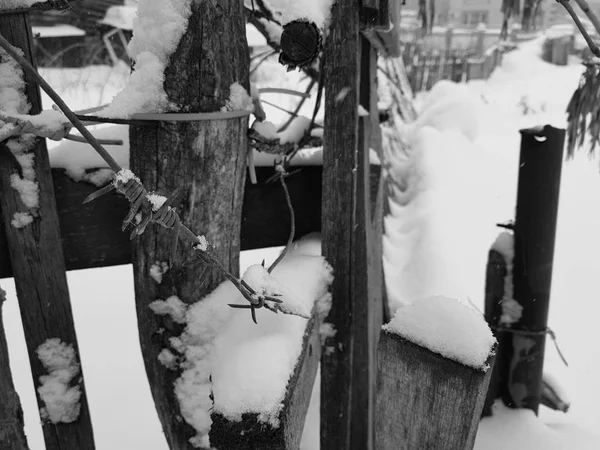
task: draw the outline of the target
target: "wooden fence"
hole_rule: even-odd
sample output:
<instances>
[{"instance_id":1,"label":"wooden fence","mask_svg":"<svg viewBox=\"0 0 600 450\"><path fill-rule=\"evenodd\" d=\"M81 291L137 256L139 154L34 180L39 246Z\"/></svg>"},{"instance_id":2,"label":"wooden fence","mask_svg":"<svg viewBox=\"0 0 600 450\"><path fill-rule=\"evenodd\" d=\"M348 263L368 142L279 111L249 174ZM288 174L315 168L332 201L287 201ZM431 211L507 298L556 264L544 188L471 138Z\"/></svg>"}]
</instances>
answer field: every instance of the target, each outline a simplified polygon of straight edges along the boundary
<instances>
[{"instance_id":1,"label":"wooden fence","mask_svg":"<svg viewBox=\"0 0 600 450\"><path fill-rule=\"evenodd\" d=\"M476 79L487 79L502 62L505 45L497 43L479 54L455 50L440 51L434 50L425 50L418 44L408 43L403 45L402 53L408 76L413 92L429 91L439 80L450 80L458 83Z\"/></svg>"},{"instance_id":2,"label":"wooden fence","mask_svg":"<svg viewBox=\"0 0 600 450\"><path fill-rule=\"evenodd\" d=\"M569 56L574 53L574 47L575 35L563 35L549 38L543 43L542 50L542 59L547 62L557 65L566 66L568 63Z\"/></svg>"}]
</instances>

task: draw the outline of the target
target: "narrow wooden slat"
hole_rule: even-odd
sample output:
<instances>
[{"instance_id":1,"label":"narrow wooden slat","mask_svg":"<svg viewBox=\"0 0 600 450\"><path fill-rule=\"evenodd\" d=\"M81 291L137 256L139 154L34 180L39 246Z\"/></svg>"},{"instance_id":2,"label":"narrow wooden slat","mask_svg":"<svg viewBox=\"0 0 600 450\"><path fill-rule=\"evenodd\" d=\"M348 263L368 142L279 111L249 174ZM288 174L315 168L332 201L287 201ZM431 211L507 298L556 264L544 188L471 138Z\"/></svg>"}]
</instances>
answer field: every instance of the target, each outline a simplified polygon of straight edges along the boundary
<instances>
[{"instance_id":1,"label":"narrow wooden slat","mask_svg":"<svg viewBox=\"0 0 600 450\"><path fill-rule=\"evenodd\" d=\"M378 363L376 428L377 450L420 449L443 450L472 450L492 370L484 371L465 366L406 340L397 335L384 331L381 336L378 351ZM493 356L490 355L489 364L493 366Z\"/></svg>"},{"instance_id":2,"label":"narrow wooden slat","mask_svg":"<svg viewBox=\"0 0 600 450\"><path fill-rule=\"evenodd\" d=\"M5 300L5 295L0 286L0 369L0 413L0 448L4 450L29 450L24 430L23 415L18 395L15 390L10 368L9 356L2 315L2 307Z\"/></svg>"},{"instance_id":3,"label":"narrow wooden slat","mask_svg":"<svg viewBox=\"0 0 600 450\"><path fill-rule=\"evenodd\" d=\"M323 319L313 311L311 318L307 323L303 341L302 351L297 363L293 374L288 382L281 412L278 417L280 424L278 428L274 428L270 425L259 421L256 413L243 414L241 421L233 422L218 414L212 414L213 423L210 434L211 446L218 450L298 450L310 401L312 391L321 355L321 344L319 330Z\"/></svg>"},{"instance_id":4,"label":"narrow wooden slat","mask_svg":"<svg viewBox=\"0 0 600 450\"><path fill-rule=\"evenodd\" d=\"M371 286L375 279L370 272L378 266L370 261L372 256L369 238L372 230L370 198L368 192L368 151L370 119L358 119L358 104L368 101L361 95L370 83L370 67L364 68L364 62L370 63L370 45L358 35L359 12L356 2L338 2L333 6L330 33L326 42L325 58L327 62L325 108L322 217L323 253L334 269L335 277L332 287L333 306L327 320L335 326L336 334L325 342L331 350L322 356L321 413L321 448L347 450L371 450L374 444L374 388L375 360L373 350L373 333L374 314L381 314L381 285Z\"/></svg>"},{"instance_id":5,"label":"narrow wooden slat","mask_svg":"<svg viewBox=\"0 0 600 450\"><path fill-rule=\"evenodd\" d=\"M20 229L14 228L11 224L13 213L24 210L18 193L11 187L10 176L19 170L14 159L4 144L0 144L0 206L3 212L3 222L13 269L31 368L36 389L39 385L39 377L48 373L36 354L36 349L49 338L58 338L65 343L72 345L79 357L77 341L73 320L60 237L60 231L47 150L43 140L38 140L34 150L34 166L36 179L39 185L39 214L30 225ZM73 381L80 387L81 392L79 417L74 422L53 424L47 421L43 421L43 432L47 450L94 450L94 441L83 376ZM0 16L0 33L14 45L23 50L26 57L32 60L32 39L28 17L23 15ZM33 80L26 78L27 84L26 94L33 114L41 111L41 100L37 86ZM43 401L37 396L39 408L45 407Z\"/></svg>"}]
</instances>

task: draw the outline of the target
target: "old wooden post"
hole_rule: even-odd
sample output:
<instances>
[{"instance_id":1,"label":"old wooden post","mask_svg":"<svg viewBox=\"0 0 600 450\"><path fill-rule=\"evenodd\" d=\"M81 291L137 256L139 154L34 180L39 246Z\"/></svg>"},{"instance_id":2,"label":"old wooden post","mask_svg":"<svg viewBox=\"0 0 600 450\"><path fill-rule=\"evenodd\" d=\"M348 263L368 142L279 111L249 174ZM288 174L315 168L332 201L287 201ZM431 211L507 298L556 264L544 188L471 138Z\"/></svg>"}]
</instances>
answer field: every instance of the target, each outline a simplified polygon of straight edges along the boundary
<instances>
[{"instance_id":1,"label":"old wooden post","mask_svg":"<svg viewBox=\"0 0 600 450\"><path fill-rule=\"evenodd\" d=\"M549 126L542 128L522 130L522 134L516 214L514 229L514 261L512 269L513 297L519 307L511 307L510 320L502 320L504 299L498 303L492 295L486 301L486 317L499 340L499 350L488 401L488 405L499 396L508 406L531 409L537 413L541 399L543 364L552 274L565 131ZM493 294L491 286L487 288L488 294Z\"/></svg>"},{"instance_id":2,"label":"old wooden post","mask_svg":"<svg viewBox=\"0 0 600 450\"><path fill-rule=\"evenodd\" d=\"M175 203L184 224L205 236L229 271L234 274L239 273L240 227L246 162L248 118L239 118L192 122L159 122L153 127L132 126L130 132L132 170L141 178L147 188L167 195L179 187L184 189ZM133 258L137 312L141 347L153 397L168 442L172 450L193 448L189 441L196 431L181 418L178 403L173 390L173 383L178 374L165 368L158 360L158 354L169 345L169 337L180 334L182 327L164 316L156 316L149 308L150 302L176 295L185 303L193 303L214 289L223 280L218 271L209 268L203 277L204 267L182 267L183 259L191 258L190 248L180 248L175 264L163 277L161 284L156 283L150 275L150 268L157 261L168 261L173 247L173 234L159 227L151 227L134 243ZM166 70L164 86L170 101L180 106L180 112L218 112L228 100L232 83L238 82L249 92L249 60L242 1L221 0L217 2L194 1L188 26Z\"/></svg>"},{"instance_id":3,"label":"old wooden post","mask_svg":"<svg viewBox=\"0 0 600 450\"><path fill-rule=\"evenodd\" d=\"M286 392L282 402L283 407L278 415L279 426L275 427L259 419L259 414L250 412L244 413L240 421L227 420L222 414L212 414L213 423L210 432L210 438L211 446L220 450L299 450L301 441L303 430L321 354L321 338L319 332L323 319L314 309L311 318L307 323L303 340L302 351L286 387Z\"/></svg>"},{"instance_id":4,"label":"old wooden post","mask_svg":"<svg viewBox=\"0 0 600 450\"><path fill-rule=\"evenodd\" d=\"M521 23L521 28L524 32L528 32L532 31L534 19L534 12L536 0L524 0L522 12Z\"/></svg>"},{"instance_id":5,"label":"old wooden post","mask_svg":"<svg viewBox=\"0 0 600 450\"><path fill-rule=\"evenodd\" d=\"M27 442L24 431L23 415L18 395L15 390L11 373L10 368L8 349L3 323L2 312L2 307L5 300L5 292L0 288L0 369L0 406L0 444L0 448L8 450L28 450Z\"/></svg>"},{"instance_id":6,"label":"old wooden post","mask_svg":"<svg viewBox=\"0 0 600 450\"><path fill-rule=\"evenodd\" d=\"M334 268L335 278L332 288L333 306L327 321L334 325L337 334L327 340L322 362L321 403L321 448L368 450L374 446L375 350L382 319L381 274L381 225L377 223L381 208L374 208L378 213L372 216L371 202L377 203L382 189L373 200L369 195L369 148L377 139L378 128L375 89L376 56L367 39L360 37L361 4L357 1L335 2L332 11L330 32L325 43L325 107L322 216L323 254ZM359 117L359 105L369 112L369 116Z\"/></svg>"},{"instance_id":7,"label":"old wooden post","mask_svg":"<svg viewBox=\"0 0 600 450\"><path fill-rule=\"evenodd\" d=\"M445 357L410 341L395 333L384 330L381 336L378 351L377 403L376 416L376 450L438 450L469 450L473 448L479 421L492 371L488 368L474 368ZM490 352L489 364L493 364L493 357Z\"/></svg>"},{"instance_id":8,"label":"old wooden post","mask_svg":"<svg viewBox=\"0 0 600 450\"><path fill-rule=\"evenodd\" d=\"M483 24L479 24L473 34L474 35L475 43L474 54L479 58L483 57L485 50L485 42L486 26Z\"/></svg>"},{"instance_id":9,"label":"old wooden post","mask_svg":"<svg viewBox=\"0 0 600 450\"><path fill-rule=\"evenodd\" d=\"M42 410L45 406L37 391L40 377L48 373L36 353L37 348L48 339L57 338L67 345L72 345L79 360L79 354L68 289L52 180L46 147L44 139L35 139L29 152L34 158L33 175L39 187L39 206L32 223L22 228L16 228L11 224L14 214L26 210L20 195L11 185L11 176L22 173L22 169L9 148L15 142L0 143L0 206L18 297L39 408ZM94 441L83 376L72 381L77 384L81 392L79 415L75 421L68 423L59 422L55 424L42 417L44 438L46 443L46 450L94 450ZM0 18L0 33L11 43L22 50L27 58L32 61L32 35L27 13L8 14L4 11ZM41 112L41 101L37 84L26 76L26 97L31 106L31 115ZM0 62L9 57L5 54L0 57Z\"/></svg>"},{"instance_id":10,"label":"old wooden post","mask_svg":"<svg viewBox=\"0 0 600 450\"><path fill-rule=\"evenodd\" d=\"M454 29L452 25L449 25L445 33L445 48L446 52L449 52L452 48L452 41L453 39Z\"/></svg>"}]
</instances>

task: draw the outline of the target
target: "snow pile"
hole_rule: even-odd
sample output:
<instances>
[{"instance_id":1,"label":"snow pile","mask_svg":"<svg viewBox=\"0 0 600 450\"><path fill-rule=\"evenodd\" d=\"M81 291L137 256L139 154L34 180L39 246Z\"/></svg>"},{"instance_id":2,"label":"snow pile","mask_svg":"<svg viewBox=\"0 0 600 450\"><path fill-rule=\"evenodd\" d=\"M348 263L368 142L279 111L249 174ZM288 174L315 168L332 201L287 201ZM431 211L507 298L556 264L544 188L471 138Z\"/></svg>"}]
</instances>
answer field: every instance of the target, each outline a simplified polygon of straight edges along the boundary
<instances>
[{"instance_id":1,"label":"snow pile","mask_svg":"<svg viewBox=\"0 0 600 450\"><path fill-rule=\"evenodd\" d=\"M507 449L522 450L595 450L600 448L600 435L583 428L563 418L545 423L530 410L526 409L512 409L497 401L494 405L492 417L486 417L481 420L475 442L474 450L503 450Z\"/></svg>"},{"instance_id":2,"label":"snow pile","mask_svg":"<svg viewBox=\"0 0 600 450\"><path fill-rule=\"evenodd\" d=\"M495 340L491 331L480 312L453 299L441 296L422 299L404 307L398 309L389 324L383 326L384 330L401 336L407 340L424 347L447 358L454 360L462 364L486 371L489 367L488 362Z\"/></svg>"},{"instance_id":3,"label":"snow pile","mask_svg":"<svg viewBox=\"0 0 600 450\"><path fill-rule=\"evenodd\" d=\"M464 87L450 82L437 84L425 101L420 117L413 123L406 125L401 132L407 143L406 154L400 148L393 154L387 156L387 176L393 181L388 216L384 219L385 231L383 250L387 289L392 311L417 299L438 295L443 295L463 300L479 298L484 294L485 272L489 247L497 233L490 200L495 196L496 187L492 186L490 175L493 169L482 148L473 141L478 133L478 122L485 116L482 103L477 97L469 94Z\"/></svg>"},{"instance_id":4,"label":"snow pile","mask_svg":"<svg viewBox=\"0 0 600 450\"><path fill-rule=\"evenodd\" d=\"M25 211L17 211L11 222L14 227L22 228L33 222L33 217L38 215L39 195L39 186L36 180L34 165L34 156L33 149L36 143L33 135L26 134L6 141L6 145L12 153L21 167L21 173L11 175L11 187L19 192ZM22 114L27 114L30 108L25 95L25 89L24 74L18 63L2 50L0 50L0 105L9 115ZM6 134L7 128L12 129L15 125L11 123L0 122L0 135Z\"/></svg>"},{"instance_id":5,"label":"snow pile","mask_svg":"<svg viewBox=\"0 0 600 450\"><path fill-rule=\"evenodd\" d=\"M133 36L128 48L129 53L135 61L135 68L126 87L116 95L110 105L98 114L104 117L112 117L127 118L135 113L167 111L171 107L163 87L164 77L164 71L181 38L186 30L191 10L191 0L141 0L138 7L138 13L134 21Z\"/></svg>"},{"instance_id":6,"label":"snow pile","mask_svg":"<svg viewBox=\"0 0 600 450\"><path fill-rule=\"evenodd\" d=\"M48 420L52 423L69 423L75 421L79 417L81 392L79 385L71 386L72 381L80 374L80 367L73 346L63 343L59 338L47 339L36 351L41 362L48 372L48 375L41 376L39 380L41 384L38 390L39 396L46 406L40 410L40 414L43 420Z\"/></svg>"},{"instance_id":7,"label":"snow pile","mask_svg":"<svg viewBox=\"0 0 600 450\"><path fill-rule=\"evenodd\" d=\"M163 275L169 270L169 266L167 262L163 261L162 262L156 261L150 268L150 275L157 284L162 284Z\"/></svg>"},{"instance_id":8,"label":"snow pile","mask_svg":"<svg viewBox=\"0 0 600 450\"><path fill-rule=\"evenodd\" d=\"M180 323L186 323L186 317L187 305L180 300L177 296L173 295L165 300L156 300L149 304L150 309L157 315L167 315L171 317L175 322Z\"/></svg>"},{"instance_id":9,"label":"snow pile","mask_svg":"<svg viewBox=\"0 0 600 450\"><path fill-rule=\"evenodd\" d=\"M244 412L258 413L262 419L276 425L287 382L293 371L302 346L302 340L307 320L301 317L274 313L264 309L257 310L258 326L251 320L249 312L231 309L228 304L248 304L231 282L226 281L200 301L188 306L174 296L164 301L158 300L149 305L156 314L168 314L175 322L187 324L181 336L170 338L170 348L163 349L159 356L160 362L169 369L182 371L174 386L182 417L198 434L190 440L195 447L209 448L208 434L210 430L212 412L218 412L233 420L239 420ZM309 316L316 300L320 314L327 314L329 296L327 288L332 279L331 269L321 256L313 256L317 250L303 246L290 251L270 275L261 265L250 265L242 278L261 295L279 294L285 308Z\"/></svg>"},{"instance_id":10,"label":"snow pile","mask_svg":"<svg viewBox=\"0 0 600 450\"><path fill-rule=\"evenodd\" d=\"M181 355L180 367L183 371L175 382L174 387L183 419L196 430L197 434L192 440L194 447L209 448L208 434L212 423L210 415L213 405L211 397L211 376L215 351L214 346L214 339L222 331L232 314L232 309L226 304L240 295L231 282L224 282L210 294L200 301L190 306L187 311L185 317L187 325L182 335L177 338L171 338L172 350Z\"/></svg>"},{"instance_id":11,"label":"snow pile","mask_svg":"<svg viewBox=\"0 0 600 450\"><path fill-rule=\"evenodd\" d=\"M310 311L312 304L306 304L306 299L299 298L287 288L285 284L280 282L268 272L266 268L261 265L252 265L247 269L242 278L256 292L255 296L268 296L277 298L283 302L276 305L280 310L288 314L292 314L306 318L310 318Z\"/></svg>"},{"instance_id":12,"label":"snow pile","mask_svg":"<svg viewBox=\"0 0 600 450\"><path fill-rule=\"evenodd\" d=\"M22 212L17 212L13 214L13 217L11 221L11 225L15 228L23 228L32 223L33 222L33 218L31 214Z\"/></svg>"},{"instance_id":13,"label":"snow pile","mask_svg":"<svg viewBox=\"0 0 600 450\"><path fill-rule=\"evenodd\" d=\"M240 420L243 413L257 413L260 420L277 427L288 380L293 372L302 347L302 338L306 325L306 319L296 316L276 314L262 309L257 311L258 327L251 321L247 314L234 314L216 339L213 372L214 412L221 414L231 420ZM292 254L274 269L272 276L294 293L307 310L311 310L315 301L327 296L327 289L332 279L331 269L322 257Z\"/></svg>"},{"instance_id":14,"label":"snow pile","mask_svg":"<svg viewBox=\"0 0 600 450\"><path fill-rule=\"evenodd\" d=\"M230 96L225 105L221 109L222 112L231 111L248 111L252 112L254 109L254 104L252 98L241 84L235 81L230 87Z\"/></svg>"}]
</instances>

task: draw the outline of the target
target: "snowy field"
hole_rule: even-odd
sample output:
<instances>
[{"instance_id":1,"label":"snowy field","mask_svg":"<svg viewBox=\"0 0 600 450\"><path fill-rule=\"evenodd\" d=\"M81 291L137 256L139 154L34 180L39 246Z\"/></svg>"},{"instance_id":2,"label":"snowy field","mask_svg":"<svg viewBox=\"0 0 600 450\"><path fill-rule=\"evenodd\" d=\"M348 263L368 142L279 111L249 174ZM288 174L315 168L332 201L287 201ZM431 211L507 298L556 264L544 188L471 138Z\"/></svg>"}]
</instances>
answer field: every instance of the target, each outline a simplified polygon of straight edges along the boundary
<instances>
[{"instance_id":1,"label":"snowy field","mask_svg":"<svg viewBox=\"0 0 600 450\"><path fill-rule=\"evenodd\" d=\"M435 160L429 161L439 180L453 185L443 204L433 203L430 217L435 218L435 236L448 236L465 245L461 248L449 240L425 242L424 246L434 246L446 258L437 263L442 271L444 262L450 264L451 257L469 261L452 272L457 276L439 278L454 294L467 296L478 308L483 308L485 256L498 231L493 224L513 218L519 144L519 129L546 123L564 127L564 109L578 82L582 67L576 60L566 67L551 66L538 59L541 41L533 41L505 57L504 63L489 80L471 82L459 94L437 102L444 106L424 119L436 130L455 132L454 140L432 140L432 147L445 163L442 170ZM567 415L542 408L539 420L529 411L511 411L499 406L493 418L482 420L476 444L476 450L555 450L562 449L591 450L600 448L600 437L595 434L600 423L600 355L592 321L600 314L600 304L594 299L600 297L600 232L600 178L598 161L591 161L583 154L564 166L549 326L557 333L559 343L569 362L569 369L563 367L552 344L547 345L547 370L560 380L569 394L572 407ZM131 265L70 272L68 278L98 450L167 450L145 378L137 335ZM25 410L26 431L32 450L44 449L13 281L0 279L0 284L7 292L4 314L15 383ZM48 80L59 89L75 109L107 103L123 84L129 69L121 67L116 69L96 68L92 71L47 71ZM305 430L302 450L318 450L318 405L313 401ZM265 258L270 262L277 256L278 248L242 253L242 269ZM476 234L467 239L458 217L481 225ZM404 277L392 256L385 270L389 279ZM296 73L281 86L285 71L282 67L277 74L279 87L299 87ZM423 111L432 111L433 100L424 95L417 100ZM428 248L417 249L425 256L412 270L417 272L426 264ZM285 118L267 105L267 117ZM392 285L389 291L400 300L405 294ZM282 97L285 108L292 109L295 101ZM309 102L301 113L310 116L311 106ZM259 84L267 86L270 79L258 79ZM414 287L413 295L427 294ZM273 95L273 103L281 104L280 99Z\"/></svg>"}]
</instances>

